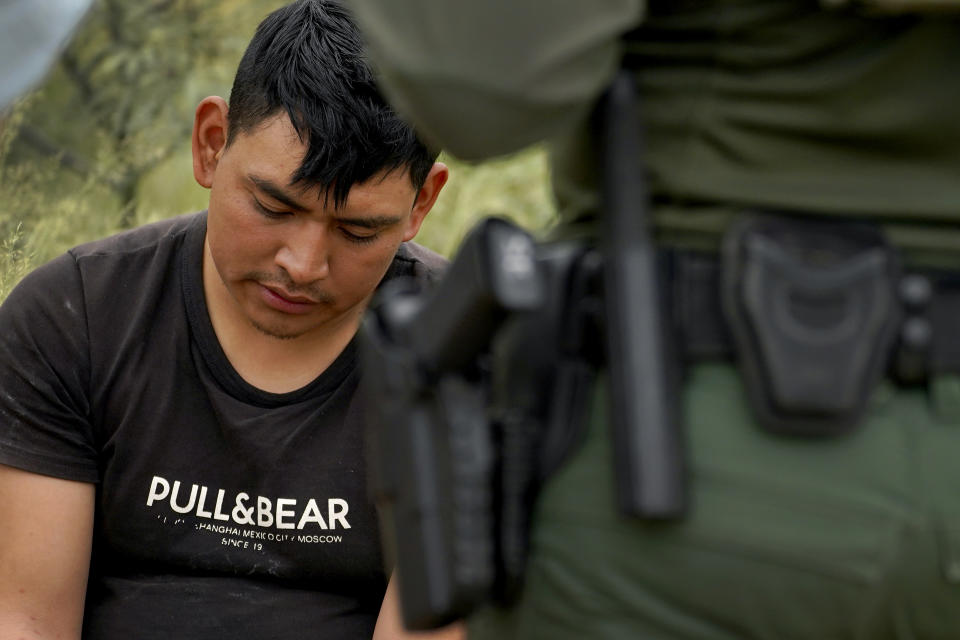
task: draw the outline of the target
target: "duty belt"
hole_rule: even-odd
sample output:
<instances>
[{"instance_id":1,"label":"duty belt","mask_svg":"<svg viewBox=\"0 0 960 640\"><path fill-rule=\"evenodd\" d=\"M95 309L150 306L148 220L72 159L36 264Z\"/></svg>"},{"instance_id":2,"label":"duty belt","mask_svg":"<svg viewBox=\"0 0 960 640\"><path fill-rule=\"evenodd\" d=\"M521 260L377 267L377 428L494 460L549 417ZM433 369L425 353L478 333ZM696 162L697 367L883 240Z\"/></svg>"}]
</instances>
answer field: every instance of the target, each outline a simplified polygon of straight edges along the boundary
<instances>
[{"instance_id":1,"label":"duty belt","mask_svg":"<svg viewBox=\"0 0 960 640\"><path fill-rule=\"evenodd\" d=\"M894 381L906 385L923 383L933 375L960 372L960 271L923 270L906 273L899 282L899 300L905 314L900 324L898 339L890 359L888 373ZM721 303L720 286L720 260L716 254L680 250L667 252L666 260L672 277L673 309L682 356L686 363L714 359L733 360L735 348Z\"/></svg>"},{"instance_id":2,"label":"duty belt","mask_svg":"<svg viewBox=\"0 0 960 640\"><path fill-rule=\"evenodd\" d=\"M811 223L805 220L757 216L730 233L722 255L676 250L664 251L663 259L678 354L684 364L711 359L736 360L747 375L751 398L761 423L779 432L812 435L842 431L854 425L876 380L883 375L902 385L916 385L942 373L960 373L960 335L956 334L960 311L960 272L901 269L896 251L885 244L867 225ZM816 399L816 392L771 389L778 377L788 379L787 386L805 383L803 376L828 375L859 357L873 360L857 369L860 379L849 393L861 395L854 406L825 406L842 393L849 380L824 381L824 386L839 385L828 400ZM811 344L855 315L852 304L874 304L883 317L873 317L863 308L861 327L854 322L850 327L850 341L867 340L835 355L829 344L818 357L815 348L803 350L805 323ZM829 271L850 273L854 261L866 262L871 251L877 259L872 275L867 268L859 281L847 275L848 284L830 288ZM820 249L825 239L851 236L869 240L833 250L833 259L824 261ZM752 296L758 300L753 315L743 302ZM777 260L790 262L799 276L781 268ZM772 251L782 254L776 259L757 257ZM863 292L872 288L878 292L872 299ZM795 341L792 350L777 343ZM811 406L803 407L804 397L812 398ZM795 403L794 409L782 411L784 405ZM839 357L835 364L822 358ZM792 315L783 328L784 315Z\"/></svg>"}]
</instances>

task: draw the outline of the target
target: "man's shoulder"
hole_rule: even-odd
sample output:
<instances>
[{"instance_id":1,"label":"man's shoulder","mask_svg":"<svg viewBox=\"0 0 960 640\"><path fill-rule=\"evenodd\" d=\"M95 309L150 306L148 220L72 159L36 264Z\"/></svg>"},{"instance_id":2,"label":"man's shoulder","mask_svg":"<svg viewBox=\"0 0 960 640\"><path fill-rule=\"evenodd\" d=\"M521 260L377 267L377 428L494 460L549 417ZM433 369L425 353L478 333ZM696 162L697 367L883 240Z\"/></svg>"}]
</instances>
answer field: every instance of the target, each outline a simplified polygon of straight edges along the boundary
<instances>
[{"instance_id":1,"label":"man's shoulder","mask_svg":"<svg viewBox=\"0 0 960 640\"><path fill-rule=\"evenodd\" d=\"M205 223L205 211L175 217L148 224L97 240L79 245L38 267L26 275L4 301L6 307L17 306L51 305L49 291L56 291L65 298L62 306L68 307L85 298L87 290L94 286L98 294L126 285L141 285L152 279L164 279L163 269L151 268L147 265L169 264L177 259L184 238L190 230ZM111 295L94 297L109 302Z\"/></svg>"},{"instance_id":2,"label":"man's shoulder","mask_svg":"<svg viewBox=\"0 0 960 640\"><path fill-rule=\"evenodd\" d=\"M134 252L153 249L170 241L176 242L195 226L205 222L206 211L181 215L147 224L100 239L76 246L68 252L77 260L90 257L128 254Z\"/></svg>"},{"instance_id":3,"label":"man's shoulder","mask_svg":"<svg viewBox=\"0 0 960 640\"><path fill-rule=\"evenodd\" d=\"M444 272L450 262L445 257L423 246L413 242L404 242L399 248L388 276L411 276L424 281L429 284L436 282Z\"/></svg>"}]
</instances>

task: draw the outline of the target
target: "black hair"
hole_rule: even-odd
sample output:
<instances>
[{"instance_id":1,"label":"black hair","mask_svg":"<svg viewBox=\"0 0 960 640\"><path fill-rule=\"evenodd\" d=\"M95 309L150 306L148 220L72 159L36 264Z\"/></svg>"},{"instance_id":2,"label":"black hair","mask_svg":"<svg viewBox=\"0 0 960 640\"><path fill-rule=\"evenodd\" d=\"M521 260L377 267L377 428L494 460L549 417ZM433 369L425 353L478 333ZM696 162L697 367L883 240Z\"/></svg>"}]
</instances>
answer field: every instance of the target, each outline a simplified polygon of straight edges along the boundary
<instances>
[{"instance_id":1,"label":"black hair","mask_svg":"<svg viewBox=\"0 0 960 640\"><path fill-rule=\"evenodd\" d=\"M292 179L292 184L318 184L326 197L332 196L335 207L342 207L351 188L380 173L406 169L416 190L422 186L437 156L418 139L413 129L398 116L382 97L364 52L361 36L346 8L336 0L298 0L267 15L258 27L239 65L231 92L228 114L228 146L242 133L247 133L284 109L300 138L308 145L305 157Z\"/></svg>"}]
</instances>

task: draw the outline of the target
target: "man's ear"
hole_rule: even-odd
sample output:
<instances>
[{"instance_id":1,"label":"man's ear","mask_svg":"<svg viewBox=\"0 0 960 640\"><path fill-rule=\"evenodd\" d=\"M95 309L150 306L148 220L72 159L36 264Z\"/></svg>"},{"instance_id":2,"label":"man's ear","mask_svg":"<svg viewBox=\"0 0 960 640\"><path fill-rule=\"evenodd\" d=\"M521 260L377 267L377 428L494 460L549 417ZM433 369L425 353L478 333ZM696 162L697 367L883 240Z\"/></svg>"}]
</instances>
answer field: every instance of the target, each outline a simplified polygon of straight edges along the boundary
<instances>
[{"instance_id":1,"label":"man's ear","mask_svg":"<svg viewBox=\"0 0 960 640\"><path fill-rule=\"evenodd\" d=\"M439 194L449 177L449 168L444 164L436 161L433 165L417 195L411 214L408 227L403 237L403 241L408 241L415 237L426 216L434 205Z\"/></svg>"},{"instance_id":2,"label":"man's ear","mask_svg":"<svg viewBox=\"0 0 960 640\"><path fill-rule=\"evenodd\" d=\"M193 168L195 180L202 186L208 188L212 187L215 170L226 145L227 133L227 115L228 107L226 101L222 97L212 96L206 98L200 102L196 110L192 138Z\"/></svg>"}]
</instances>

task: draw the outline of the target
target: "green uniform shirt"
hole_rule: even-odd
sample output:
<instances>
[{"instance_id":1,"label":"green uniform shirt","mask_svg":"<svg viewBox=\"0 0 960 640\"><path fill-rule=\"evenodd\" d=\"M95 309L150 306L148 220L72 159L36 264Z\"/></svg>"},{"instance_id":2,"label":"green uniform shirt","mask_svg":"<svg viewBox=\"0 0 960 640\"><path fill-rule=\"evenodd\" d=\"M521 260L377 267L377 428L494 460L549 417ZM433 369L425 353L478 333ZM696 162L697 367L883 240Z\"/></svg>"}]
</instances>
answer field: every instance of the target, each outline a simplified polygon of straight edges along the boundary
<instances>
[{"instance_id":1,"label":"green uniform shirt","mask_svg":"<svg viewBox=\"0 0 960 640\"><path fill-rule=\"evenodd\" d=\"M637 0L525 2L521 0L355 0L352 4L367 34L390 95L430 139L463 158L478 159L509 152L541 139L551 140L555 185L562 220L569 223L595 216L596 190L586 115L622 60L639 75L644 103L651 184L659 235L672 244L713 246L732 215L754 209L875 218L885 223L891 238L915 260L960 263L960 21L954 16L869 17L854 12L825 10L814 0L697 0L643 3Z\"/></svg>"}]
</instances>

